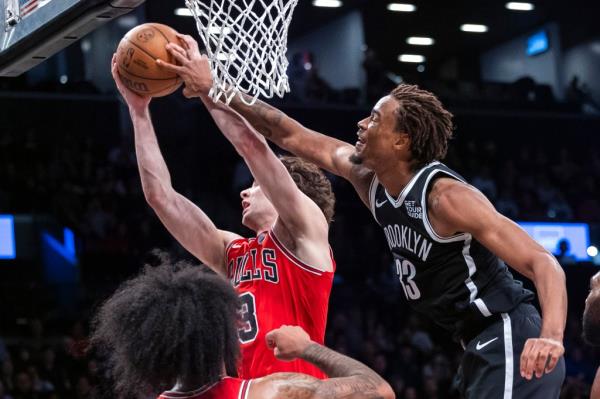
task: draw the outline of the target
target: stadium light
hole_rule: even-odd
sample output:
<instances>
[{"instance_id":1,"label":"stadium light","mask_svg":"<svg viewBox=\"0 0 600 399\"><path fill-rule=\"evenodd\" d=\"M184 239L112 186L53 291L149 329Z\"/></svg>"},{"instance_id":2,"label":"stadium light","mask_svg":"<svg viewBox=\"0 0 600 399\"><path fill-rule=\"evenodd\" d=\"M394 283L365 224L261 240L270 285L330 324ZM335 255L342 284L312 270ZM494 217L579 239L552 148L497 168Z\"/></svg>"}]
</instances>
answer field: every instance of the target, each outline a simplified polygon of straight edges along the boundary
<instances>
[{"instance_id":1,"label":"stadium light","mask_svg":"<svg viewBox=\"0 0 600 399\"><path fill-rule=\"evenodd\" d=\"M425 58L423 55L411 54L403 54L398 57L398 58L400 62L411 63L421 63L425 62Z\"/></svg>"},{"instance_id":2,"label":"stadium light","mask_svg":"<svg viewBox=\"0 0 600 399\"><path fill-rule=\"evenodd\" d=\"M510 2L506 3L506 8L510 10L521 11L530 11L534 10L535 6L531 3L525 2Z\"/></svg>"},{"instance_id":3,"label":"stadium light","mask_svg":"<svg viewBox=\"0 0 600 399\"><path fill-rule=\"evenodd\" d=\"M435 42L433 38L427 37L408 37L406 41L409 45L430 46L434 44Z\"/></svg>"},{"instance_id":4,"label":"stadium light","mask_svg":"<svg viewBox=\"0 0 600 399\"><path fill-rule=\"evenodd\" d=\"M460 29L465 32L478 33L484 33L488 31L488 27L486 25L478 24L465 24L461 25Z\"/></svg>"},{"instance_id":5,"label":"stadium light","mask_svg":"<svg viewBox=\"0 0 600 399\"><path fill-rule=\"evenodd\" d=\"M592 245L587 248L587 254L592 258L597 256L599 251L598 252L598 248Z\"/></svg>"},{"instance_id":6,"label":"stadium light","mask_svg":"<svg viewBox=\"0 0 600 399\"><path fill-rule=\"evenodd\" d=\"M334 8L341 7L342 5L342 1L338 0L313 0L313 6L320 7Z\"/></svg>"},{"instance_id":7,"label":"stadium light","mask_svg":"<svg viewBox=\"0 0 600 399\"><path fill-rule=\"evenodd\" d=\"M391 3L387 5L387 9L390 11L397 12L415 12L417 8L415 5L406 3Z\"/></svg>"},{"instance_id":8,"label":"stadium light","mask_svg":"<svg viewBox=\"0 0 600 399\"><path fill-rule=\"evenodd\" d=\"M187 8L176 8L174 12L176 16L184 16L189 17L193 16L192 12Z\"/></svg>"}]
</instances>

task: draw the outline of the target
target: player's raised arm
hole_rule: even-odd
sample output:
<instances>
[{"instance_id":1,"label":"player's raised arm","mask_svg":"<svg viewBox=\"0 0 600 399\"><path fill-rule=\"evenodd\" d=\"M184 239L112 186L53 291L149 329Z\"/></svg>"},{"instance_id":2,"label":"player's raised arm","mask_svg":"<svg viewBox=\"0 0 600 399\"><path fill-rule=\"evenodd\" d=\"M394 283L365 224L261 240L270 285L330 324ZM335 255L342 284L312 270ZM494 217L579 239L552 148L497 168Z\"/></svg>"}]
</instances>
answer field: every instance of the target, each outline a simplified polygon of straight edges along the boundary
<instances>
[{"instance_id":1,"label":"player's raised arm","mask_svg":"<svg viewBox=\"0 0 600 399\"><path fill-rule=\"evenodd\" d=\"M169 171L161 153L151 119L148 107L151 97L142 97L128 90L121 82L116 66L116 62L113 57L112 73L118 88L128 105L134 127L136 155L144 194L148 203L171 234L191 253L218 273L226 276L225 251L227 244L240 236L229 232L218 230L213 223L201 209L177 192L172 187Z\"/></svg>"},{"instance_id":2,"label":"player's raised arm","mask_svg":"<svg viewBox=\"0 0 600 399\"><path fill-rule=\"evenodd\" d=\"M294 399L298 398L313 399L331 399L342 398L365 399L394 399L395 395L391 387L382 377L365 365L357 361L311 341L307 333L299 327L284 326L267 334L267 345L275 350L275 355L279 360L289 361L299 358L314 364L327 373L330 378L326 380L320 380L306 375L290 373L278 373L255 381L250 385L249 399Z\"/></svg>"},{"instance_id":3,"label":"player's raised arm","mask_svg":"<svg viewBox=\"0 0 600 399\"><path fill-rule=\"evenodd\" d=\"M552 371L564 353L563 339L567 310L567 298L565 276L562 269L552 254L539 245L522 229L516 224L496 211L493 206L482 193L464 183L442 178L435 182L429 197L428 205L432 224L438 233L449 236L459 232L469 233L483 245L517 271L534 282L538 293L542 311L542 325L540 338L531 338L526 342L521 357L520 371L523 378L530 379L535 375L539 378L544 374Z\"/></svg>"},{"instance_id":4,"label":"player's raised arm","mask_svg":"<svg viewBox=\"0 0 600 399\"><path fill-rule=\"evenodd\" d=\"M353 164L350 160L350 156L354 153L354 146L337 139L327 136L307 128L281 111L259 100L253 106L248 106L236 96L232 101L230 105L254 127L257 131L282 148L300 157L305 159L330 172L349 180L354 186L363 201L368 205L368 189L373 176L371 171L362 166ZM212 85L212 81L208 59L199 52L197 42L190 36L180 34L180 38L187 48L183 48L176 44L168 44L167 48L179 62L179 66L171 65L159 60L159 64L179 74L186 83L185 95L189 97L198 97L203 94L207 95Z\"/></svg>"}]
</instances>

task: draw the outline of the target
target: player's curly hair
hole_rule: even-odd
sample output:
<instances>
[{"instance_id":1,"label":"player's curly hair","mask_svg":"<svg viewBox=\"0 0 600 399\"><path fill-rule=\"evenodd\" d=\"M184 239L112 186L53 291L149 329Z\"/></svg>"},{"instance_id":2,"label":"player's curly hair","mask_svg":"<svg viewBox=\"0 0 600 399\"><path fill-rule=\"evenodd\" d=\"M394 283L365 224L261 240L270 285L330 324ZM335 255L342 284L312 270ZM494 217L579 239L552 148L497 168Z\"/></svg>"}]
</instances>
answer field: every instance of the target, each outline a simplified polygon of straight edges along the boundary
<instances>
[{"instance_id":1,"label":"player's curly hair","mask_svg":"<svg viewBox=\"0 0 600 399\"><path fill-rule=\"evenodd\" d=\"M102 368L107 371L107 380L111 382L115 394L111 397L130 398L158 394L173 387L177 381L192 378L200 384L207 384L218 380L222 377L224 364L228 375L235 375L239 353L239 345L236 325L238 320L239 299L229 282L202 266L196 266L183 262L172 264L166 255L162 255L161 265L154 267L146 266L140 275L124 283L99 309L92 323L91 348L102 360Z\"/></svg>"},{"instance_id":2,"label":"player's curly hair","mask_svg":"<svg viewBox=\"0 0 600 399\"><path fill-rule=\"evenodd\" d=\"M411 140L411 153L413 161L412 165L413 169L418 169L435 160L442 160L447 155L448 141L452 138L454 128L452 120L454 116L446 110L438 98L433 94L414 85L400 84L389 94L399 102L399 106L397 110L397 129L408 134Z\"/></svg>"},{"instance_id":3,"label":"player's curly hair","mask_svg":"<svg viewBox=\"0 0 600 399\"><path fill-rule=\"evenodd\" d=\"M582 329L584 339L589 345L596 346L600 346L600 293L594 293L592 292L587 302L583 315Z\"/></svg>"},{"instance_id":4,"label":"player's curly hair","mask_svg":"<svg viewBox=\"0 0 600 399\"><path fill-rule=\"evenodd\" d=\"M281 156L280 159L290 174L299 189L316 203L322 211L325 216L328 223L332 223L334 215L335 198L330 181L320 169L314 164L297 157L289 156Z\"/></svg>"}]
</instances>

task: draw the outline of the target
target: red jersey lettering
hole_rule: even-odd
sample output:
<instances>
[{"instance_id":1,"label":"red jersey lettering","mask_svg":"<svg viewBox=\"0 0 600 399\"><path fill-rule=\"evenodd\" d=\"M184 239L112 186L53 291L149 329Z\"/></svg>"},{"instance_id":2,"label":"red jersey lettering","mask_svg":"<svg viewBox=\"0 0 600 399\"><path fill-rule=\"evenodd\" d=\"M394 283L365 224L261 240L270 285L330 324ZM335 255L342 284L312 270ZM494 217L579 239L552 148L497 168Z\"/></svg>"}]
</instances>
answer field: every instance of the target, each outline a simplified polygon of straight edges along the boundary
<instances>
[{"instance_id":1,"label":"red jersey lettering","mask_svg":"<svg viewBox=\"0 0 600 399\"><path fill-rule=\"evenodd\" d=\"M241 314L242 323L239 330L242 353L239 376L246 379L258 378L277 372L294 372L307 374L322 379L327 376L315 366L302 360L283 362L276 359L266 345L265 336L268 332L284 325L296 325L302 327L310 336L313 341L323 344L324 340L329 300L334 272L325 272L305 264L286 249L272 232L267 232L254 238L234 240L227 249L228 277L238 292L242 303ZM331 261L335 271L335 262L332 256Z\"/></svg>"}]
</instances>

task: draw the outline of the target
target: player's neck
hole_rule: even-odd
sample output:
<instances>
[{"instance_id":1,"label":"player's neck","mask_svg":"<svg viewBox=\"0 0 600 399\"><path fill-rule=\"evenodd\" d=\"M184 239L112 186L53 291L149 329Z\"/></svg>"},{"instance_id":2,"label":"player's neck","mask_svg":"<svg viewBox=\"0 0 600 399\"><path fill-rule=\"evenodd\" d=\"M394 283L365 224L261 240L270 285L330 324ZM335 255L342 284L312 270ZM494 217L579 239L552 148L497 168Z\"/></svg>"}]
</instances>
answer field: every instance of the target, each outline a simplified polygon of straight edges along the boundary
<instances>
[{"instance_id":1,"label":"player's neck","mask_svg":"<svg viewBox=\"0 0 600 399\"><path fill-rule=\"evenodd\" d=\"M259 235L260 233L272 230L272 229L275 224L277 220L277 218L273 219L269 218L264 219L256 222L256 223L252 228L256 235Z\"/></svg>"},{"instance_id":2,"label":"player's neck","mask_svg":"<svg viewBox=\"0 0 600 399\"><path fill-rule=\"evenodd\" d=\"M394 165L375 170L375 172L379 181L384 187L389 194L393 197L397 197L414 176L415 172L409 162L399 162Z\"/></svg>"}]
</instances>

